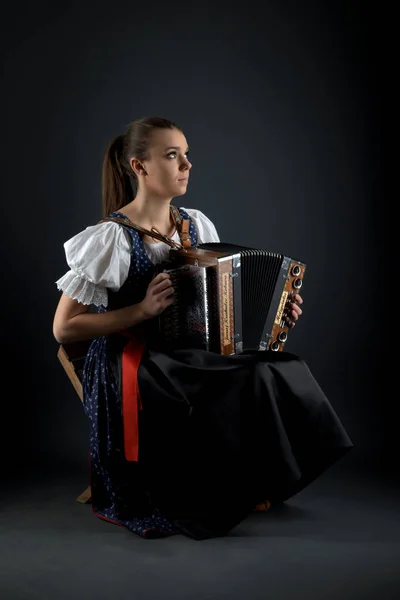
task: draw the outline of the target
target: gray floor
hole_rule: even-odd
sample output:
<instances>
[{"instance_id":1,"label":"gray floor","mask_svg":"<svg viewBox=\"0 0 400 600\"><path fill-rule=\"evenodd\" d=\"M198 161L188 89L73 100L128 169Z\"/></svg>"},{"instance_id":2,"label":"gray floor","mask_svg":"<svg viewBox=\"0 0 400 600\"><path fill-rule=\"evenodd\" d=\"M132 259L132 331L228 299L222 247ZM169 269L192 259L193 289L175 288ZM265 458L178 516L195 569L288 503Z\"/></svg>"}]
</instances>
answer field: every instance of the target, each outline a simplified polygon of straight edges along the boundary
<instances>
[{"instance_id":1,"label":"gray floor","mask_svg":"<svg viewBox=\"0 0 400 600\"><path fill-rule=\"evenodd\" d=\"M10 486L3 497L0 519L1 532L0 555L0 600L94 599L143 600L151 599L204 600L224 599L265 600L317 599L322 600L389 600L400 597L400 519L398 490L383 479L358 475L336 466L286 504L263 515L254 514L224 538L196 542L180 535L161 540L143 540L124 529L102 521L94 516L89 505L79 505L74 499L86 486L85 476L78 474L61 477L42 477L20 486Z\"/></svg>"}]
</instances>

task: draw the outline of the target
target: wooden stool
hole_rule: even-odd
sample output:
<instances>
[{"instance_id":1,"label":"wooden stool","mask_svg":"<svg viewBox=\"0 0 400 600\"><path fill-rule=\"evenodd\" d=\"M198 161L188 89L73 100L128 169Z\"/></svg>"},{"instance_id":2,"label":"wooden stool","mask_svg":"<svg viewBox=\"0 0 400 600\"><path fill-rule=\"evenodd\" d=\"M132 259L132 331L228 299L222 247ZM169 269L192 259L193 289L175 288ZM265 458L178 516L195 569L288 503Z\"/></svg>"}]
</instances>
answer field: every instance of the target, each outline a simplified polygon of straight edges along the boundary
<instances>
[{"instance_id":1,"label":"wooden stool","mask_svg":"<svg viewBox=\"0 0 400 600\"><path fill-rule=\"evenodd\" d=\"M70 380L82 403L83 402L82 379L82 373L84 362L91 340L68 344L60 345L57 356ZM77 497L77 501L83 504L91 503L91 487L89 487Z\"/></svg>"}]
</instances>

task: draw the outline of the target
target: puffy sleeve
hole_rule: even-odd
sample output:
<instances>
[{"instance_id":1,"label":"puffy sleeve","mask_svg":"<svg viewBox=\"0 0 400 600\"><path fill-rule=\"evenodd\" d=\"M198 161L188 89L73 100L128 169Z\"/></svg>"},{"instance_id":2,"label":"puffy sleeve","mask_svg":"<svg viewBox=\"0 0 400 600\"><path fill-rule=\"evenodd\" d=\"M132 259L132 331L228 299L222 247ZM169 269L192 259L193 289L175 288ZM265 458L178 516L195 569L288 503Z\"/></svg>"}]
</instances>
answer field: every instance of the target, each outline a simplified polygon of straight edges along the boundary
<instances>
[{"instance_id":1,"label":"puffy sleeve","mask_svg":"<svg viewBox=\"0 0 400 600\"><path fill-rule=\"evenodd\" d=\"M71 298L76 300L85 305L93 304L97 306L108 306L108 294L107 290L118 291L128 277L130 264L131 244L129 234L124 228L116 223L108 222L88 227L64 243L65 254L67 263L70 268L56 283L58 289Z\"/></svg>"},{"instance_id":2,"label":"puffy sleeve","mask_svg":"<svg viewBox=\"0 0 400 600\"><path fill-rule=\"evenodd\" d=\"M219 236L215 227L213 223L204 213L199 210L190 208L186 208L182 207L189 215L192 219L196 228L198 235L198 243L216 242L220 242Z\"/></svg>"}]
</instances>

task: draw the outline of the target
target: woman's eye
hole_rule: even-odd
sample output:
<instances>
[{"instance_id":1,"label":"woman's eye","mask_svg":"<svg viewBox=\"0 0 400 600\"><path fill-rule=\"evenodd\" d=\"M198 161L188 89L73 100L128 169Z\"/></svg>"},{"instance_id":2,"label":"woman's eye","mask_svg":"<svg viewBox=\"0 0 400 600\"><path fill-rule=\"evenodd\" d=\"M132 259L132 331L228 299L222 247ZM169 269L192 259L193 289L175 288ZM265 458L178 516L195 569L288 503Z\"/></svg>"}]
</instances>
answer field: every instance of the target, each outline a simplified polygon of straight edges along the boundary
<instances>
[{"instance_id":1,"label":"woman's eye","mask_svg":"<svg viewBox=\"0 0 400 600\"><path fill-rule=\"evenodd\" d=\"M167 158L176 158L177 154L176 152L171 152L167 154ZM188 152L184 155L188 160L189 158L189 152Z\"/></svg>"}]
</instances>

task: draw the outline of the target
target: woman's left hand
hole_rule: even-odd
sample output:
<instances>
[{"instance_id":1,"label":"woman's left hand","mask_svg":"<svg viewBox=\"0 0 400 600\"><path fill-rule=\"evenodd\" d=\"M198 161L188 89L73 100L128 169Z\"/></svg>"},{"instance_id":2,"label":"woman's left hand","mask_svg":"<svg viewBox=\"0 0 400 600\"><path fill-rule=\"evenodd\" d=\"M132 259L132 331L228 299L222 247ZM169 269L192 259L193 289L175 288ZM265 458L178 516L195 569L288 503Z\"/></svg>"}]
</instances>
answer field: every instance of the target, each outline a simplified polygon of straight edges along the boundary
<instances>
[{"instance_id":1,"label":"woman's left hand","mask_svg":"<svg viewBox=\"0 0 400 600\"><path fill-rule=\"evenodd\" d=\"M300 294L296 294L293 298L294 301L290 303L289 308L288 317L286 318L286 322L289 328L293 328L295 325L298 319L301 315L303 311L300 307L301 304L303 304L303 300Z\"/></svg>"}]
</instances>

